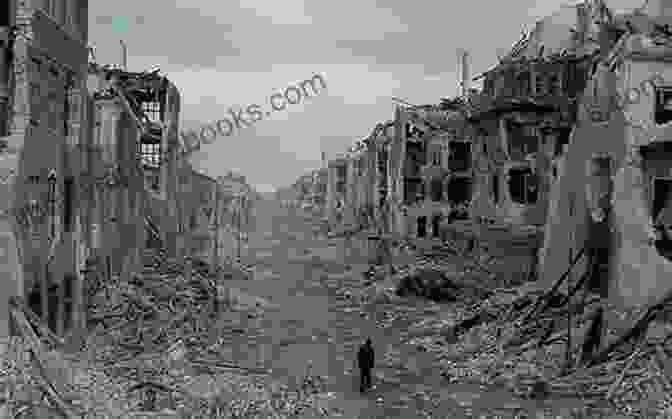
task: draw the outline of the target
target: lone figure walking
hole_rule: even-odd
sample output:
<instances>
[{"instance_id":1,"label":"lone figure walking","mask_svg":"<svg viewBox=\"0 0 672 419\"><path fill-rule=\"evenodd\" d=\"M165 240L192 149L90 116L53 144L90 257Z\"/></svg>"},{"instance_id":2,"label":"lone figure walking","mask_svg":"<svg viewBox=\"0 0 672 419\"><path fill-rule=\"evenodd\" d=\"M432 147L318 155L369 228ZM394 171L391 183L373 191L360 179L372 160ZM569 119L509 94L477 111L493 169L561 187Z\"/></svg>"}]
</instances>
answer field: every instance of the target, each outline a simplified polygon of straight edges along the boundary
<instances>
[{"instance_id":1,"label":"lone figure walking","mask_svg":"<svg viewBox=\"0 0 672 419\"><path fill-rule=\"evenodd\" d=\"M375 357L371 339L367 338L366 342L360 347L358 354L358 366L360 370L360 392L364 392L372 387L371 372L374 365Z\"/></svg>"}]
</instances>

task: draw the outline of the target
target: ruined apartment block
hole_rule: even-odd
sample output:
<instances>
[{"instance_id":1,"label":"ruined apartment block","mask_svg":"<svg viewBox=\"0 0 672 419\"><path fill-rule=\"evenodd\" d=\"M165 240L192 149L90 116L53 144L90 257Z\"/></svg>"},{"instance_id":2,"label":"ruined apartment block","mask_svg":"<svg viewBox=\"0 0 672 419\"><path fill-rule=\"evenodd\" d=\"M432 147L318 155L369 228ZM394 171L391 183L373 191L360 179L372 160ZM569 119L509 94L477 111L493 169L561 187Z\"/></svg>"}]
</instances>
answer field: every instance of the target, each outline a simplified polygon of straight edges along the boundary
<instances>
[{"instance_id":1,"label":"ruined apartment block","mask_svg":"<svg viewBox=\"0 0 672 419\"><path fill-rule=\"evenodd\" d=\"M538 250L542 245L554 187L569 139L576 122L578 105L594 58L599 54L601 44L609 44L615 35L602 30L606 12L597 2L563 6L555 13L539 21L534 28L513 46L509 54L501 59L497 66L478 76L483 82L483 90L466 95L468 119L473 140L472 151L475 172L470 211L470 222L459 223L448 229L465 239L475 238L495 256L504 256L510 267L521 267L524 272L514 272L503 266L506 275L538 275Z\"/></svg>"},{"instance_id":2,"label":"ruined apartment block","mask_svg":"<svg viewBox=\"0 0 672 419\"><path fill-rule=\"evenodd\" d=\"M471 142L463 103L459 101L446 101L438 105L427 105L412 107L398 108L395 123L395 134L390 145L389 177L391 218L394 233L411 238L440 238L442 221L459 213L458 217L466 217L470 200L473 172L471 152Z\"/></svg>"},{"instance_id":3,"label":"ruined apartment block","mask_svg":"<svg viewBox=\"0 0 672 419\"><path fill-rule=\"evenodd\" d=\"M658 297L668 288L667 280L672 272L670 260L670 186L672 182L672 152L668 142L672 135L670 106L672 71L672 39L662 25L671 21L670 1L650 2L642 13L621 16L610 30L617 36L600 55L585 92L579 120L570 140L554 186L546 240L541 262L546 281L551 281L558 269L566 269L569 258L586 249L573 272L574 281L586 274L592 289L626 306L645 304ZM638 91L638 100L619 101L621 108L613 107L615 95L622 98L630 92ZM596 113L607 116L596 121Z\"/></svg>"},{"instance_id":4,"label":"ruined apartment block","mask_svg":"<svg viewBox=\"0 0 672 419\"><path fill-rule=\"evenodd\" d=\"M64 0L48 2L4 1L0 15L0 96L0 167L3 178L0 228L3 242L2 289L0 335L9 334L8 298L14 296L23 297L24 301L30 296L40 315L54 330L60 332L84 326L83 305L83 279L79 271L80 263L76 245L82 232L81 204L78 198L81 181L78 146L87 118L82 111L82 103L86 93L85 87L88 29L88 2L84 0Z\"/></svg>"}]
</instances>

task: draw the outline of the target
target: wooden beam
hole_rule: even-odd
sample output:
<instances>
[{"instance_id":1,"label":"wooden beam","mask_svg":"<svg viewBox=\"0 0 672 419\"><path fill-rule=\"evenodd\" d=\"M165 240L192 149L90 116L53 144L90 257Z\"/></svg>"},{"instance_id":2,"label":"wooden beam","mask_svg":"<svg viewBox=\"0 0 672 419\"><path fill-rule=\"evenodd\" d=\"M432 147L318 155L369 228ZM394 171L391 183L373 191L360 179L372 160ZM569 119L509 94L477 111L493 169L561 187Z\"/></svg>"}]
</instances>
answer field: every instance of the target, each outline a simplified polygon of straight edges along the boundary
<instances>
[{"instance_id":1,"label":"wooden beam","mask_svg":"<svg viewBox=\"0 0 672 419\"><path fill-rule=\"evenodd\" d=\"M48 291L48 274L49 270L48 265L45 267L40 269L38 275L38 280L40 281L41 303L40 305L42 321L48 326L49 314Z\"/></svg>"},{"instance_id":2,"label":"wooden beam","mask_svg":"<svg viewBox=\"0 0 672 419\"><path fill-rule=\"evenodd\" d=\"M28 348L31 352L36 366L40 373L32 376L37 380L39 385L45 392L49 398L54 403L65 418L70 419L75 419L75 416L70 408L55 388L65 388L65 383L60 383L52 382L46 373L44 366L44 348L41 342L19 306L14 304L11 310L12 318L16 323L21 334L28 343Z\"/></svg>"},{"instance_id":3,"label":"wooden beam","mask_svg":"<svg viewBox=\"0 0 672 419\"><path fill-rule=\"evenodd\" d=\"M53 345L63 346L65 343L62 338L57 335L49 329L48 325L44 322L22 301L17 300L15 304L22 309L23 313L26 317L28 321L32 323L32 325L38 329L41 334L49 339Z\"/></svg>"}]
</instances>

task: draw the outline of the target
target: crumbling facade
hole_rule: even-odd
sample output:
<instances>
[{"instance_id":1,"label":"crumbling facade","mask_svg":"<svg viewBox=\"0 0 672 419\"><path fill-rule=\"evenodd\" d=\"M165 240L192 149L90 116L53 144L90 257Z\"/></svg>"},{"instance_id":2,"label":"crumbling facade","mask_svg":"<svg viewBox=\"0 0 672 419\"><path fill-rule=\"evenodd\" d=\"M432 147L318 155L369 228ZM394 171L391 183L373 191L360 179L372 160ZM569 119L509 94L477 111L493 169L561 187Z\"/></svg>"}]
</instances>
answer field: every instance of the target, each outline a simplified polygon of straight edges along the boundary
<instances>
[{"instance_id":1,"label":"crumbling facade","mask_svg":"<svg viewBox=\"0 0 672 419\"><path fill-rule=\"evenodd\" d=\"M326 204L326 200L328 177L327 168L325 167L313 171L312 175L311 196L310 200L311 204L317 212L322 213L324 210Z\"/></svg>"},{"instance_id":2,"label":"crumbling facade","mask_svg":"<svg viewBox=\"0 0 672 419\"><path fill-rule=\"evenodd\" d=\"M214 256L220 261L235 259L239 253L241 244L246 238L246 233L251 229L254 218L252 203L254 198L252 189L244 176L229 171L226 175L217 178L218 190L218 199L215 205L220 216L213 221L216 225L216 233L217 249Z\"/></svg>"},{"instance_id":3,"label":"crumbling facade","mask_svg":"<svg viewBox=\"0 0 672 419\"><path fill-rule=\"evenodd\" d=\"M667 281L672 269L669 259L668 213L671 160L667 139L670 135L669 81L672 77L670 36L662 24L670 20L664 2L654 2L638 14L622 16L612 23L612 31L620 35L619 40L603 53L586 89L578 123L567 147L554 188L548 223L548 234L541 260L545 280L550 282L569 266L569 258L583 252L573 271L573 281L587 274L592 289L627 306L643 304L662 296L670 287Z\"/></svg>"},{"instance_id":4,"label":"crumbling facade","mask_svg":"<svg viewBox=\"0 0 672 419\"><path fill-rule=\"evenodd\" d=\"M598 6L599 2L562 7L558 12L540 21L533 31L520 40L498 66L482 75L484 79L482 93L469 96L470 115L475 137L475 158L479 166L473 206L473 218L506 224L542 226L546 221L550 190L557 164L575 121L577 98L583 93L587 72L599 47L596 40L601 33L595 22L599 23L603 12Z\"/></svg>"},{"instance_id":5,"label":"crumbling facade","mask_svg":"<svg viewBox=\"0 0 672 419\"><path fill-rule=\"evenodd\" d=\"M189 221L188 231L190 232L190 237L191 245L188 253L193 257L209 263L212 259L216 244L215 215L217 214L218 198L217 194L218 186L216 180L192 168L191 193L191 198L188 203Z\"/></svg>"},{"instance_id":6,"label":"crumbling facade","mask_svg":"<svg viewBox=\"0 0 672 419\"><path fill-rule=\"evenodd\" d=\"M389 233L388 229L390 221L390 214L384 212L383 207L388 200L388 193L390 186L391 179L388 175L389 171L389 159L391 144L395 136L394 131L395 124L392 120L385 123L378 124L368 139L367 146L370 155L369 166L369 178L371 193L371 202L373 206L373 216L379 228Z\"/></svg>"},{"instance_id":7,"label":"crumbling facade","mask_svg":"<svg viewBox=\"0 0 672 419\"><path fill-rule=\"evenodd\" d=\"M345 200L347 204L345 207L344 222L347 227L355 230L361 228L364 224L364 215L370 205L371 195L368 190L369 182L367 181L369 173L366 169L368 165L368 154L364 145L361 142L346 158L347 163L346 194Z\"/></svg>"},{"instance_id":8,"label":"crumbling facade","mask_svg":"<svg viewBox=\"0 0 672 419\"><path fill-rule=\"evenodd\" d=\"M78 193L80 182L80 153L78 145L87 120L81 109L86 95L86 77L88 26L88 2L84 0L62 0L49 2L4 2L0 32L0 150L3 181L0 228L3 242L2 287L0 336L9 333L7 298L13 296L26 297L35 286L40 289L38 305L43 319L60 332L84 325L83 308L83 286L76 249L81 221L78 209Z\"/></svg>"},{"instance_id":9,"label":"crumbling facade","mask_svg":"<svg viewBox=\"0 0 672 419\"><path fill-rule=\"evenodd\" d=\"M442 221L461 206L466 207L471 198L471 187L473 172L471 153L471 142L463 103L459 101L446 101L440 104L398 108L394 125L394 134L388 146L390 155L387 173L390 192L388 202L392 232L398 235L411 238L439 238Z\"/></svg>"},{"instance_id":10,"label":"crumbling facade","mask_svg":"<svg viewBox=\"0 0 672 419\"><path fill-rule=\"evenodd\" d=\"M340 157L329 161L328 166L327 211L327 217L329 221L329 225L332 230L344 227L344 219L347 203L347 181L348 165L346 157Z\"/></svg>"}]
</instances>

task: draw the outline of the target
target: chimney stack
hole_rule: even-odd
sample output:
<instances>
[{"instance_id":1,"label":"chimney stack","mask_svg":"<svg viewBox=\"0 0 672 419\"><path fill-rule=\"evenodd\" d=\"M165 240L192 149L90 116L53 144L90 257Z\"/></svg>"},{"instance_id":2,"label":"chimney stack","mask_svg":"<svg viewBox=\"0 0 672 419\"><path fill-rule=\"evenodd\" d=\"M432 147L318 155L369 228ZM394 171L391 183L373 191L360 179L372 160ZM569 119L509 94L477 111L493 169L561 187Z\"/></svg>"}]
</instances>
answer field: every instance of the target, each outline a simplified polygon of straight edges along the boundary
<instances>
[{"instance_id":1,"label":"chimney stack","mask_svg":"<svg viewBox=\"0 0 672 419\"><path fill-rule=\"evenodd\" d=\"M461 93L463 97L467 97L469 93L470 84L469 83L469 73L468 52L464 49L461 53Z\"/></svg>"}]
</instances>

